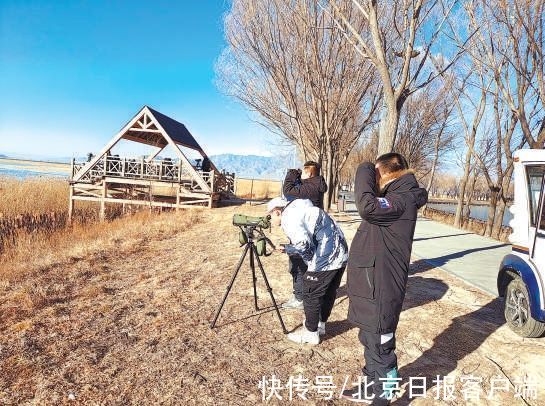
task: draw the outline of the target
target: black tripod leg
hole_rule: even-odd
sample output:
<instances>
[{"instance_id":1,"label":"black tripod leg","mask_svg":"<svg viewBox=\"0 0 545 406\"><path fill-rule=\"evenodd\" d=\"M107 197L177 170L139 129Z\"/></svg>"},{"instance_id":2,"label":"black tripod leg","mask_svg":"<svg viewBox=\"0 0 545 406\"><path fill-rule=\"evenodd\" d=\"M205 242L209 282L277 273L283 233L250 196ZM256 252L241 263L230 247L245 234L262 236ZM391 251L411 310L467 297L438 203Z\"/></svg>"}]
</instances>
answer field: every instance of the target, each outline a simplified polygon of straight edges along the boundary
<instances>
[{"instance_id":1,"label":"black tripod leg","mask_svg":"<svg viewBox=\"0 0 545 406\"><path fill-rule=\"evenodd\" d=\"M257 280L255 270L254 251L252 248L250 251L250 266L252 273L253 284L254 300L255 310L259 310L257 298L257 294L256 283Z\"/></svg>"},{"instance_id":2,"label":"black tripod leg","mask_svg":"<svg viewBox=\"0 0 545 406\"><path fill-rule=\"evenodd\" d=\"M218 309L212 322L210 328L214 328L218 318L227 298L230 291L233 285L237 275L243 263L245 257L251 245L247 244L245 249L239 261L236 269L226 290L226 292Z\"/></svg>"},{"instance_id":3,"label":"black tripod leg","mask_svg":"<svg viewBox=\"0 0 545 406\"><path fill-rule=\"evenodd\" d=\"M252 249L254 253L259 267L268 291L272 300L274 306L279 320L283 330L284 334L288 334L288 332L284 324L283 320L279 311L278 306L273 295L272 290L269 283L262 264L257 253L255 246L253 246Z\"/></svg>"}]
</instances>

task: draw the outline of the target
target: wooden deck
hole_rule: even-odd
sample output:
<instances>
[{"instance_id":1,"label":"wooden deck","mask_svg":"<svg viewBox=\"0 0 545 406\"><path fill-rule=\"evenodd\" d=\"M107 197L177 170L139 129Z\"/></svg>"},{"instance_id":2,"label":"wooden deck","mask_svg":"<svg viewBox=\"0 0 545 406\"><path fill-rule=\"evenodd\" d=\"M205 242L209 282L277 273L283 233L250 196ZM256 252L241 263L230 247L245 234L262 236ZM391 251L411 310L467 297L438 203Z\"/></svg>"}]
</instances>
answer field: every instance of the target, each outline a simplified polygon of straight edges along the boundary
<instances>
[{"instance_id":1,"label":"wooden deck","mask_svg":"<svg viewBox=\"0 0 545 406\"><path fill-rule=\"evenodd\" d=\"M95 201L101 204L100 217L104 219L106 204L136 205L165 208L213 207L218 200L232 196L234 192L235 174L221 173L215 170L205 171L195 167L187 168L187 163L180 160L176 161L166 159L158 160L134 159L115 156L105 156L92 164L72 162L70 182L70 205L69 216L71 217L75 201Z\"/></svg>"}]
</instances>

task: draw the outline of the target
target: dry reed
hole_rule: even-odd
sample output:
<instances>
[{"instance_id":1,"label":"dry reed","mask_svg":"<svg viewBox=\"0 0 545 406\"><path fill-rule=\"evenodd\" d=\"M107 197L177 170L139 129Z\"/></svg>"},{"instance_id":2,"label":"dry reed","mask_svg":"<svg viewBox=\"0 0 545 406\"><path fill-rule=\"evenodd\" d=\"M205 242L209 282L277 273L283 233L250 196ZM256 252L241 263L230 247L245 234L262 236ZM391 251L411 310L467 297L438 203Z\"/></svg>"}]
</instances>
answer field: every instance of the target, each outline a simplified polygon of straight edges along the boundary
<instances>
[{"instance_id":1,"label":"dry reed","mask_svg":"<svg viewBox=\"0 0 545 406\"><path fill-rule=\"evenodd\" d=\"M148 212L141 212L119 219L120 212L117 207L112 206L106 216L113 221L98 223L98 211L96 206L86 202L79 204L74 214L74 221L72 225L67 225L68 195L67 181L40 178L21 180L0 177L0 283L21 278L31 273L65 261L69 261L121 242L125 243L148 237L158 233L171 234L198 220L193 214L187 214L183 211L175 215L158 216Z\"/></svg>"},{"instance_id":2,"label":"dry reed","mask_svg":"<svg viewBox=\"0 0 545 406\"><path fill-rule=\"evenodd\" d=\"M50 178L30 178L22 180L8 177L0 177L0 217L5 218L11 218L23 214L33 214L31 215L45 214L53 212L66 212L68 209L68 184L66 180Z\"/></svg>"},{"instance_id":3,"label":"dry reed","mask_svg":"<svg viewBox=\"0 0 545 406\"><path fill-rule=\"evenodd\" d=\"M67 222L68 200L68 185L65 180L50 178L31 178L23 180L3 176L0 180L0 254L5 251L18 245L19 241L26 240L36 241L45 238L50 234L65 227ZM85 202L80 204L74 214L74 219L79 223L87 223L97 220L98 212L92 204Z\"/></svg>"}]
</instances>

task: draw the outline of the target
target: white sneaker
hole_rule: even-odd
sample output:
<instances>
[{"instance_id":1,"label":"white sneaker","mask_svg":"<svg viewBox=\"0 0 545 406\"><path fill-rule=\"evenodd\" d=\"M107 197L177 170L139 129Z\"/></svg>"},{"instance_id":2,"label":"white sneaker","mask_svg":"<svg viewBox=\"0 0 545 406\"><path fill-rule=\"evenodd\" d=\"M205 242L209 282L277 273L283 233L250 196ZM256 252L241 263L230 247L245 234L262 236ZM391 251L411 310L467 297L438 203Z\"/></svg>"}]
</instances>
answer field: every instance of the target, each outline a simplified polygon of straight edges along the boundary
<instances>
[{"instance_id":1,"label":"white sneaker","mask_svg":"<svg viewBox=\"0 0 545 406\"><path fill-rule=\"evenodd\" d=\"M288 339L294 342L301 344L307 344L316 345L320 343L320 336L318 331L314 332L309 331L303 323L303 326L298 330L292 333L288 334Z\"/></svg>"},{"instance_id":2,"label":"white sneaker","mask_svg":"<svg viewBox=\"0 0 545 406\"><path fill-rule=\"evenodd\" d=\"M325 322L319 321L317 330L320 336L325 335L326 331L325 326ZM306 319L303 320L303 325L305 325L306 327L305 321L306 323Z\"/></svg>"},{"instance_id":3,"label":"white sneaker","mask_svg":"<svg viewBox=\"0 0 545 406\"><path fill-rule=\"evenodd\" d=\"M287 302L283 303L281 307L284 309L289 309L304 310L304 305L302 299L301 301L295 298L295 296L292 296Z\"/></svg>"},{"instance_id":4,"label":"white sneaker","mask_svg":"<svg viewBox=\"0 0 545 406\"><path fill-rule=\"evenodd\" d=\"M325 335L326 333L325 322L320 321L318 324L318 328L317 330L320 336Z\"/></svg>"}]
</instances>

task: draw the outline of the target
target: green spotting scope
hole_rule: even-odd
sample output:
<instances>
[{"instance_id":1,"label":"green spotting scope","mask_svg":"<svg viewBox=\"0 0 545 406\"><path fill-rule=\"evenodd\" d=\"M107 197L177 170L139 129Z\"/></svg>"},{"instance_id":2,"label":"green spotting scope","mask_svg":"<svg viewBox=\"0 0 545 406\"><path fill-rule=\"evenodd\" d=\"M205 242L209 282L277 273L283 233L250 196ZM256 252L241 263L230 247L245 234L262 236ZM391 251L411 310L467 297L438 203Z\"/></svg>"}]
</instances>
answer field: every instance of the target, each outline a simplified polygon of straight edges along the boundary
<instances>
[{"instance_id":1,"label":"green spotting scope","mask_svg":"<svg viewBox=\"0 0 545 406\"><path fill-rule=\"evenodd\" d=\"M233 214L233 225L240 228L239 239L241 246L247 244L251 241L255 244L257 256L261 256L263 255L267 256L271 254L266 252L267 243L269 243L274 250L274 246L271 241L267 238L263 232L263 229L271 229L271 217L270 215L255 217L257 216L250 216L242 214ZM254 236L254 231L258 235Z\"/></svg>"},{"instance_id":2,"label":"green spotting scope","mask_svg":"<svg viewBox=\"0 0 545 406\"><path fill-rule=\"evenodd\" d=\"M233 225L241 227L246 227L248 226L253 227L257 227L265 229L271 229L271 215L255 217L257 216L250 216L242 214L233 214Z\"/></svg>"}]
</instances>

